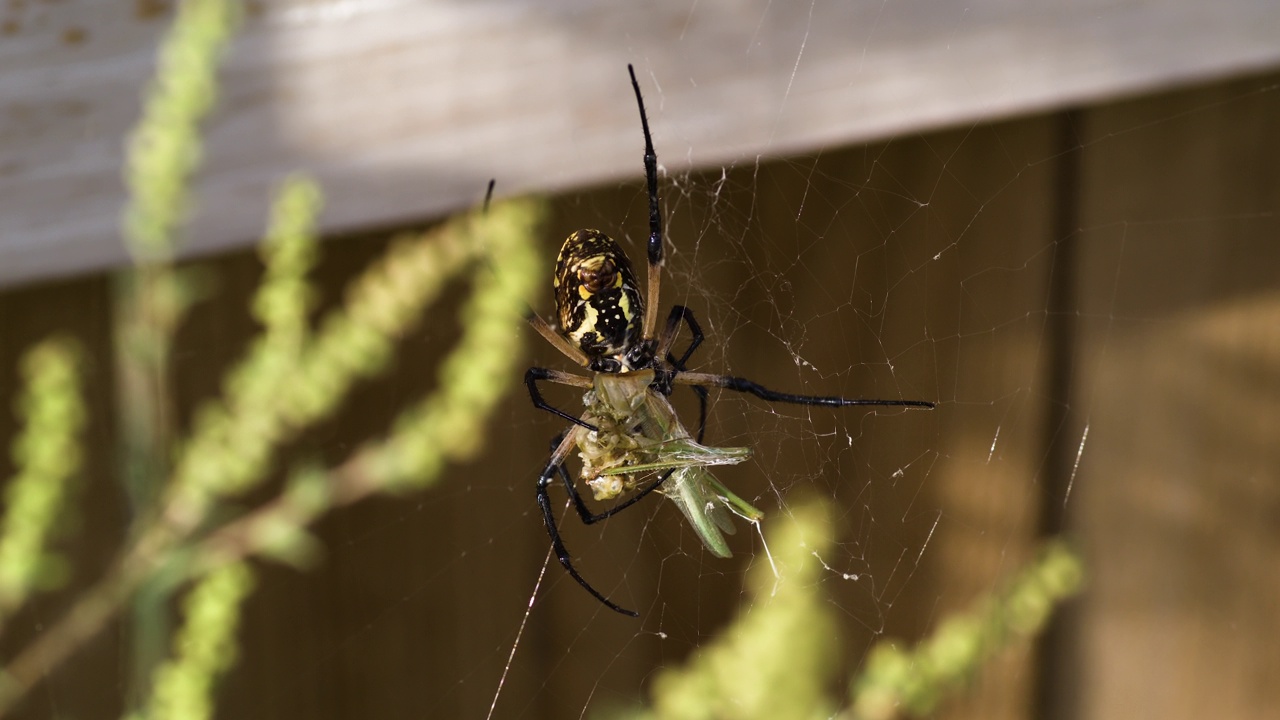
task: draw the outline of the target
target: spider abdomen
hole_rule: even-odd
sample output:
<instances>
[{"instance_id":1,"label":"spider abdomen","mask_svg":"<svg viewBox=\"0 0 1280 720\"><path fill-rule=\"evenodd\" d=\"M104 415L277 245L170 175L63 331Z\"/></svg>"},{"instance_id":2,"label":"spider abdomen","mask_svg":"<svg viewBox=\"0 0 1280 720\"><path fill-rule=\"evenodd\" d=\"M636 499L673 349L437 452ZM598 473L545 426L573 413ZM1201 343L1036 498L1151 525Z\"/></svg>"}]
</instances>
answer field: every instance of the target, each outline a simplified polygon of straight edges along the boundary
<instances>
[{"instance_id":1,"label":"spider abdomen","mask_svg":"<svg viewBox=\"0 0 1280 720\"><path fill-rule=\"evenodd\" d=\"M619 245L605 234L595 230L579 230L570 235L562 247L557 262L554 282L560 330L592 360L613 359L624 369L631 369L631 361L635 354L632 350L641 344L644 303L629 260Z\"/></svg>"}]
</instances>

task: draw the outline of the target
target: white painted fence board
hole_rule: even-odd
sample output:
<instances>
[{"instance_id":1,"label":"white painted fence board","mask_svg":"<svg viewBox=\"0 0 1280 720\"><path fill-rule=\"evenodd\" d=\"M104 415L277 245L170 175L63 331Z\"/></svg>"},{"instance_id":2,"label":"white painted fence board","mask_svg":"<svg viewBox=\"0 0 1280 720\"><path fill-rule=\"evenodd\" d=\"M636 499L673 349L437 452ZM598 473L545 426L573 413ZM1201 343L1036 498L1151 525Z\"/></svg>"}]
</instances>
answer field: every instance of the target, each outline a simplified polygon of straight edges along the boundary
<instances>
[{"instance_id":1,"label":"white painted fence board","mask_svg":"<svg viewBox=\"0 0 1280 720\"><path fill-rule=\"evenodd\" d=\"M465 3L409 0L281 0L260 4L228 57L223 102L209 126L210 145L188 252L204 252L251 243L262 226L269 189L287 173L301 169L320 178L330 199L323 221L327 231L382 225L445 213L476 201L491 176L503 192L546 191L607 181L639 180L641 144L624 65L635 62L648 103L660 162L670 172L728 164L1041 110L1280 66L1280 3L1257 0L1136 2L1116 0L1037 4L992 0L955 4L935 0L789 3L717 0L636 4L498 1ZM142 88L152 69L153 45L169 16L141 16L147 3L63 0L56 3L12 3L0 12L0 285L96 269L127 262L116 231L124 194L120 176L123 135L136 118Z\"/></svg>"}]
</instances>

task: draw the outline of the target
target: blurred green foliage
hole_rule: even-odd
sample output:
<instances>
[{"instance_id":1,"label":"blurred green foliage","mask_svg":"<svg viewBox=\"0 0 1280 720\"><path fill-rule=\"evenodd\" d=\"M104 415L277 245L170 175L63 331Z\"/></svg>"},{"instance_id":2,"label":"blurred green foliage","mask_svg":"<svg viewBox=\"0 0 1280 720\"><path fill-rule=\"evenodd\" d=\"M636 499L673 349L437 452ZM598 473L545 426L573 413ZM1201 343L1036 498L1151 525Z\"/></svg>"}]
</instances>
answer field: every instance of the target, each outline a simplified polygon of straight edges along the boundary
<instances>
[{"instance_id":1,"label":"blurred green foliage","mask_svg":"<svg viewBox=\"0 0 1280 720\"><path fill-rule=\"evenodd\" d=\"M720 718L768 718L780 720L831 718L838 705L828 694L838 652L835 619L820 589L824 570L817 557L829 553L833 542L828 508L817 500L789 505L789 513L769 521L767 541L771 562L756 562L747 579L750 598L742 615L711 642L703 645L684 666L662 669L652 683L653 708L634 717L688 720Z\"/></svg>"},{"instance_id":2,"label":"blurred green foliage","mask_svg":"<svg viewBox=\"0 0 1280 720\"><path fill-rule=\"evenodd\" d=\"M64 562L46 546L69 496L72 479L80 470L82 459L79 435L86 421L86 412L79 388L78 351L73 341L65 338L54 338L41 343L26 353L21 363L24 387L16 408L24 423L22 431L13 442L11 452L16 472L5 487L5 512L0 522L0 624L36 590L59 585L68 572Z\"/></svg>"},{"instance_id":3,"label":"blurred green foliage","mask_svg":"<svg viewBox=\"0 0 1280 720\"><path fill-rule=\"evenodd\" d=\"M1081 589L1084 577L1080 558L1062 541L1051 541L1041 548L1036 558L1003 589L979 601L967 612L945 619L932 635L911 648L891 639L881 640L872 649L863 672L851 685L851 718L869 720L897 717L900 713L921 718L931 714L948 693L960 691L996 653L1018 640L1033 636L1043 628L1055 606Z\"/></svg>"},{"instance_id":4,"label":"blurred green foliage","mask_svg":"<svg viewBox=\"0 0 1280 720\"><path fill-rule=\"evenodd\" d=\"M836 676L841 652L852 652L839 642L834 606L824 592L823 578L828 572L819 558L832 546L833 538L826 504L812 500L791 505L789 514L770 520L766 536L773 564L759 563L752 569L748 582L751 598L741 616L712 641L699 648L684 666L665 668L651 683L652 707L613 715L634 720L711 720L721 718L745 720L817 720L835 718L858 720L929 716L948 695L960 692L993 656L1016 641L1033 636L1043 627L1055 605L1078 590L1084 578L1079 559L1062 542L1051 542L1007 587L976 603L973 609L945 620L933 634L910 649L890 637L874 644L861 672L849 683ZM843 699L837 688L849 686L850 696Z\"/></svg>"},{"instance_id":5,"label":"blurred green foliage","mask_svg":"<svg viewBox=\"0 0 1280 720\"><path fill-rule=\"evenodd\" d=\"M242 4L234 0L186 0L176 4L176 18L160 47L157 72L146 95L142 117L129 140L125 178L131 199L124 216L123 233L130 249L139 263L170 261L177 246L177 236L192 205L189 180L203 158L200 122L213 107L217 97L219 60L242 15Z\"/></svg>"},{"instance_id":6,"label":"blurred green foliage","mask_svg":"<svg viewBox=\"0 0 1280 720\"><path fill-rule=\"evenodd\" d=\"M136 605L134 616L166 612L165 589L187 585L182 625L170 643L172 650L137 691L129 718L210 718L218 679L235 662L239 608L254 586L247 559L263 556L302 564L316 555L306 526L333 508L374 494L425 487L438 478L445 464L474 454L491 408L519 376L520 326L534 283L536 235L545 211L539 202L515 201L451 221L430 232L406 235L350 285L345 302L312 326L315 292L307 278L318 254L314 228L322 203L320 189L303 177L290 178L280 187L261 251L266 273L250 309L263 328L224 380L222 396L198 408L189 437L171 437L166 369L173 335L196 293L189 273L177 273L172 264L191 205L190 182L201 156L200 122L217 100L217 64L243 10L234 0L187 0L179 5L139 122L130 142L125 175L131 196L122 229L138 266L121 281L117 334L124 478L138 504L137 523L112 570L76 600L71 611L9 660L0 677L0 716L6 713L38 680L77 650L141 591L152 600ZM0 619L51 578L52 554L46 545L80 461L77 437L85 421L72 349L66 341L52 341L32 350L25 365L26 388L19 409L27 425L13 447L18 475L7 485L7 512L0 526ZM469 274L473 291L461 314L462 336L443 363L438 390L405 409L388 437L369 441L338 465L279 467L280 447L337 410L355 384L384 370L399 343L453 278ZM243 494L280 470L289 477L282 494L246 508Z\"/></svg>"},{"instance_id":7,"label":"blurred green foliage","mask_svg":"<svg viewBox=\"0 0 1280 720\"><path fill-rule=\"evenodd\" d=\"M187 595L184 604L185 624L173 641L173 657L157 668L149 706L133 717L155 720L206 720L214 715L213 685L218 677L234 664L238 650L236 635L241 601L253 590L253 574L245 562L225 566L204 576Z\"/></svg>"}]
</instances>

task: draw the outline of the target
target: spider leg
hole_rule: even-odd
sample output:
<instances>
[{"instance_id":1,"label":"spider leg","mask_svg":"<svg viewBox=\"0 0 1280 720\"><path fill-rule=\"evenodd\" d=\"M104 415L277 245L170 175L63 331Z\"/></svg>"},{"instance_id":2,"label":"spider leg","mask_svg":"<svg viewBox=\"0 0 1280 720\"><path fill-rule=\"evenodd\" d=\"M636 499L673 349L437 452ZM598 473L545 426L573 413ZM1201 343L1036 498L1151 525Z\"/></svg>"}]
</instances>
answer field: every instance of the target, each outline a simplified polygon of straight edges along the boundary
<instances>
[{"instance_id":1,"label":"spider leg","mask_svg":"<svg viewBox=\"0 0 1280 720\"><path fill-rule=\"evenodd\" d=\"M482 214L487 214L490 206L496 183L496 179L491 178L488 183L487 188L482 207Z\"/></svg>"},{"instance_id":2,"label":"spider leg","mask_svg":"<svg viewBox=\"0 0 1280 720\"><path fill-rule=\"evenodd\" d=\"M598 514L593 514L582 499L563 462L559 467L559 472L568 493L572 500L582 522L587 526L609 518L632 506L659 488L674 472L675 468L670 469L648 486L625 501Z\"/></svg>"},{"instance_id":3,"label":"spider leg","mask_svg":"<svg viewBox=\"0 0 1280 720\"><path fill-rule=\"evenodd\" d=\"M690 385L691 388L699 398L699 404L700 410L699 415L698 430L696 440L699 444L703 442L706 426L708 398L708 392L705 387L698 385Z\"/></svg>"},{"instance_id":4,"label":"spider leg","mask_svg":"<svg viewBox=\"0 0 1280 720\"><path fill-rule=\"evenodd\" d=\"M739 377L701 373L680 373L671 381L677 384L713 386L754 395L769 402L782 402L805 405L842 407L847 406L880 406L934 408L935 404L929 401L877 399L847 398L837 396L812 396L787 393L770 390L750 380Z\"/></svg>"},{"instance_id":5,"label":"spider leg","mask_svg":"<svg viewBox=\"0 0 1280 720\"><path fill-rule=\"evenodd\" d=\"M705 336L700 326L695 319L691 310L682 305L674 305L671 310L656 349L657 356L665 358L676 370L682 372L686 370L685 365L698 347L705 340ZM691 339L689 345L679 359L675 359L670 353L679 325L682 320L687 324L691 333Z\"/></svg>"},{"instance_id":6,"label":"spider leg","mask_svg":"<svg viewBox=\"0 0 1280 720\"><path fill-rule=\"evenodd\" d=\"M554 476L555 470L549 466L539 479L537 489L537 501L539 505L558 560L574 580L600 602L615 612L632 617L640 617L637 612L625 609L611 601L589 584L577 571L572 564L571 557L557 529L547 489Z\"/></svg>"},{"instance_id":7,"label":"spider leg","mask_svg":"<svg viewBox=\"0 0 1280 720\"><path fill-rule=\"evenodd\" d=\"M693 354L705 339L705 335L690 309L682 305L673 305L664 330L663 343L669 348L673 342L679 323L683 320L690 330L691 336L689 345L678 360L667 351L666 358L677 374L686 372L686 365ZM691 389L698 395L700 408L697 439L700 444L704 438L706 426L708 395L706 388L698 385L690 385Z\"/></svg>"},{"instance_id":8,"label":"spider leg","mask_svg":"<svg viewBox=\"0 0 1280 720\"><path fill-rule=\"evenodd\" d=\"M580 381L587 380L570 374L535 366L528 369L525 376L525 383L532 402L535 408L549 412L593 432L597 430L595 426L588 423L547 403L542 397L537 385L539 380L578 386L583 386Z\"/></svg>"},{"instance_id":9,"label":"spider leg","mask_svg":"<svg viewBox=\"0 0 1280 720\"><path fill-rule=\"evenodd\" d=\"M573 437L566 437L552 454L537 481L536 499L539 506L556 555L561 564L575 581L605 606L618 613L632 617L640 617L637 612L625 609L611 601L589 584L578 572L572 563L570 554L564 543L556 523L548 492L549 485L553 482L558 471L564 473L563 462L564 456L572 445Z\"/></svg>"},{"instance_id":10,"label":"spider leg","mask_svg":"<svg viewBox=\"0 0 1280 720\"><path fill-rule=\"evenodd\" d=\"M590 361L580 348L576 347L560 334L530 306L526 305L524 315L528 323L553 346L572 361L582 367L587 367ZM487 214L493 196L495 185L495 180L490 178L483 203L483 213Z\"/></svg>"},{"instance_id":11,"label":"spider leg","mask_svg":"<svg viewBox=\"0 0 1280 720\"><path fill-rule=\"evenodd\" d=\"M590 366L590 360L582 350L574 345L554 328L534 310L526 305L525 312L525 318L532 328L536 331L554 347L576 364L584 368Z\"/></svg>"},{"instance_id":12,"label":"spider leg","mask_svg":"<svg viewBox=\"0 0 1280 720\"><path fill-rule=\"evenodd\" d=\"M649 220L650 232L647 249L648 269L647 304L643 327L643 337L647 340L652 339L657 319L657 309L661 277L661 270L664 262L662 225L657 184L657 163L642 95L635 74L633 66L629 64L628 70L638 104L645 144L644 162L649 206Z\"/></svg>"},{"instance_id":13,"label":"spider leg","mask_svg":"<svg viewBox=\"0 0 1280 720\"><path fill-rule=\"evenodd\" d=\"M681 318L688 325L692 335L690 345L678 360L667 358L676 370L676 376L671 379L671 383L690 385L698 393L703 404L703 416L700 422L699 441L701 440L702 426L705 421L706 386L713 386L754 395L769 402L783 402L806 405L831 406L887 406L933 408L935 403L925 401L846 398L838 396L813 396L784 393L768 389L753 381L744 378L725 375L686 372L684 365L705 337L692 312L683 306L677 305L672 308L666 328L668 334L673 334Z\"/></svg>"},{"instance_id":14,"label":"spider leg","mask_svg":"<svg viewBox=\"0 0 1280 720\"><path fill-rule=\"evenodd\" d=\"M692 311L682 305L673 305L658 345L657 352L664 356L675 372L659 384L656 377L654 389L663 394L669 394L674 376L686 371L686 364L695 351L705 339L705 335L694 317ZM669 351L682 320L687 324L691 333L690 343L679 359L675 358ZM690 386L699 397L700 409L697 442L702 443L705 434L708 394L705 388L695 385Z\"/></svg>"}]
</instances>

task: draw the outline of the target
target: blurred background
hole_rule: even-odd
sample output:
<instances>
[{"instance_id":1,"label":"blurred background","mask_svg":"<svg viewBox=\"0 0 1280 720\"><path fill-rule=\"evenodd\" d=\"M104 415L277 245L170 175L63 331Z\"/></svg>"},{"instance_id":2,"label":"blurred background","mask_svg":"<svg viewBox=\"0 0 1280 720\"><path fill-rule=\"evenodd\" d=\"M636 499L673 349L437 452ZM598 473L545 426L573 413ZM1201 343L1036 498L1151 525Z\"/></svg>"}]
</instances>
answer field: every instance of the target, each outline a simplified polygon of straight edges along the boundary
<instances>
[{"instance_id":1,"label":"blurred background","mask_svg":"<svg viewBox=\"0 0 1280 720\"><path fill-rule=\"evenodd\" d=\"M1039 640L1005 651L937 714L957 718L1269 718L1280 699L1280 564L1280 97L1280 9L1263 2L1089 2L1062 6L1009 2L662 3L623 8L597 3L285 0L253 3L227 57L184 253L212 289L178 332L168 386L180 434L257 330L246 307L262 271L253 247L265 222L270 190L295 169L314 175L326 193L318 283L324 308L403 231L477 204L490 177L501 195L548 194L554 210L541 251L547 280L538 311L550 314L552 264L563 237L583 226L611 233L640 262L647 233L640 127L625 65L635 64L658 154L669 255L661 303L690 306L709 335L691 369L747 376L779 391L937 401L934 412L789 407L713 392L707 444L753 447L755 457L716 476L773 518L804 496L833 501L836 544L821 585L840 622L843 674L857 673L872 642L923 638L944 618L999 588L1046 537L1066 533L1083 553L1090 581ZM219 690L219 718L394 718L398 717L597 717L643 701L655 671L681 662L755 600L741 589L745 569L768 560L750 526L731 538L732 560L712 558L673 507L654 499L591 528L565 517L565 538L586 578L641 619L609 613L556 568L534 499L534 482L562 421L533 409L521 390L506 398L488 427L482 460L450 468L434 490L367 501L329 515L316 528L325 556L309 573L265 563L242 622L240 659ZM120 422L132 399L116 382L112 280L130 264L118 234L124 137L136 119L171 3L7 2L0 10L0 408L13 406L20 352L55 329L79 337L89 356L87 468L62 546L76 569L68 585L23 611L0 646L5 656L50 623L105 569L129 533L132 510L119 480ZM439 360L456 339L462 287L402 339L392 372L357 389L338 414L288 450L337 462L434 386ZM119 717L166 619L126 614L34 690L15 716L37 718ZM526 337L527 364L572 369L527 327L511 328ZM552 403L577 408L578 390L549 389ZM675 403L692 426L697 402L677 393ZM0 439L16 432L5 412Z\"/></svg>"}]
</instances>

